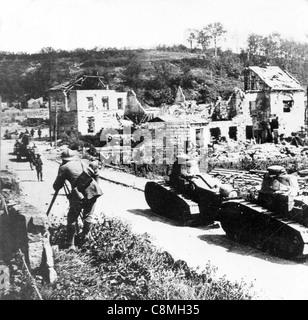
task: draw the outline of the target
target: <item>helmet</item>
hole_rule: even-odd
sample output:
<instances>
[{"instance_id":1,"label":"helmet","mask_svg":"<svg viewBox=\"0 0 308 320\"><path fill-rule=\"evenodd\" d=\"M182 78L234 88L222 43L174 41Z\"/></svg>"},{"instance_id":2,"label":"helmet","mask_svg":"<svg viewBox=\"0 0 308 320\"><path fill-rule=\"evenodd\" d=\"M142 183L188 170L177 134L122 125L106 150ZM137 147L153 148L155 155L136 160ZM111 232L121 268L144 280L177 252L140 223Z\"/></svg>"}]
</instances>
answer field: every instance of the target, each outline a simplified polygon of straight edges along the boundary
<instances>
[{"instance_id":1,"label":"helmet","mask_svg":"<svg viewBox=\"0 0 308 320\"><path fill-rule=\"evenodd\" d=\"M62 150L61 157L62 159L66 161L74 160L76 157L76 155L74 151L68 148L69 149L67 149L63 151Z\"/></svg>"},{"instance_id":2,"label":"helmet","mask_svg":"<svg viewBox=\"0 0 308 320\"><path fill-rule=\"evenodd\" d=\"M272 165L267 168L269 174L272 175L286 174L287 173L286 169L282 166L278 165Z\"/></svg>"},{"instance_id":3,"label":"helmet","mask_svg":"<svg viewBox=\"0 0 308 320\"><path fill-rule=\"evenodd\" d=\"M222 184L219 189L219 192L221 196L226 197L235 197L237 196L237 192L234 190L232 186L226 184Z\"/></svg>"}]
</instances>

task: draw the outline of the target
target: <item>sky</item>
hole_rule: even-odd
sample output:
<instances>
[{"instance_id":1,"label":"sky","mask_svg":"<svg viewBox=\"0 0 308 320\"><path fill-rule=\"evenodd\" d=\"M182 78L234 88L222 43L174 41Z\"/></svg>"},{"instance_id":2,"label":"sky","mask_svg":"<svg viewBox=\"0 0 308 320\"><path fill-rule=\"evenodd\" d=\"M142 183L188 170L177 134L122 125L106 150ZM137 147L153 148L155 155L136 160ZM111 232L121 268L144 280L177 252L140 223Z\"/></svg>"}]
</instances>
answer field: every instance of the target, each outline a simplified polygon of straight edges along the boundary
<instances>
[{"instance_id":1,"label":"sky","mask_svg":"<svg viewBox=\"0 0 308 320\"><path fill-rule=\"evenodd\" d=\"M104 48L112 47L121 48L150 48L159 45L168 45L183 44L188 46L187 37L188 29L200 29L212 22L221 22L227 32L219 44L223 48L229 48L236 52L246 45L247 36L251 33L267 35L273 32L279 32L283 38L290 39L301 42L308 42L308 0L0 0L0 51L36 53L43 47L51 47L55 49L72 50L79 48L91 49L95 47Z\"/></svg>"}]
</instances>

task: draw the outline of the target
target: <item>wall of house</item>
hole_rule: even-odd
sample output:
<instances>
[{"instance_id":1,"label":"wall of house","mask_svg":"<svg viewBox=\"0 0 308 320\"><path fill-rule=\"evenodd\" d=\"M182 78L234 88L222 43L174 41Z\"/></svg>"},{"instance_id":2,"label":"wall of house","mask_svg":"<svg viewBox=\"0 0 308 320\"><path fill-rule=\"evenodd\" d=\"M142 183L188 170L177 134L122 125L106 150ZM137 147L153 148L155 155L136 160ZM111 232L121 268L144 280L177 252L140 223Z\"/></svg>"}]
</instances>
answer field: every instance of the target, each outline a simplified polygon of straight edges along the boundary
<instances>
[{"instance_id":1,"label":"wall of house","mask_svg":"<svg viewBox=\"0 0 308 320\"><path fill-rule=\"evenodd\" d=\"M124 113L124 109L127 103L127 96L126 92L117 92L113 90L81 90L77 92L78 118L78 130L82 135L89 134L95 134L103 128L116 125L117 123L117 115L123 117ZM108 97L108 107L103 105L102 97ZM118 98L122 99L122 109L118 109ZM89 103L88 98L93 98L93 104Z\"/></svg>"},{"instance_id":2,"label":"wall of house","mask_svg":"<svg viewBox=\"0 0 308 320\"><path fill-rule=\"evenodd\" d=\"M127 92L117 92L114 90L77 90L77 97L78 111L96 111L94 110L101 111L114 110L118 110L118 103L117 99L122 97L122 108L124 111L124 108L127 103ZM108 97L109 103L109 108L103 106L102 97ZM93 108L89 107L88 98L93 98Z\"/></svg>"},{"instance_id":3,"label":"wall of house","mask_svg":"<svg viewBox=\"0 0 308 320\"><path fill-rule=\"evenodd\" d=\"M126 92L117 92L114 90L71 90L67 95L67 99L62 91L58 91L54 92L50 92L49 96L50 100L50 108L51 128L52 134L54 134L56 119L55 105L58 105L57 117L58 125L58 134L64 131L72 130L76 130L83 135L90 134L96 134L101 129L117 122L116 115L123 117L125 107L127 103L127 96ZM108 97L108 108L103 106L102 97ZM122 109L118 110L118 98L122 98ZM92 98L93 103L90 104L88 98Z\"/></svg>"},{"instance_id":4,"label":"wall of house","mask_svg":"<svg viewBox=\"0 0 308 320\"><path fill-rule=\"evenodd\" d=\"M208 131L205 124L196 124L191 125L188 121L178 120L180 121L164 122L149 122L145 127L141 129L140 133L144 138L145 142L144 145L145 153L148 158L154 157L156 164L173 164L176 156L183 153L187 153L189 154L196 150L196 143L198 143L200 147L199 149L201 162L200 167L202 169L206 169L207 157L207 150L209 139Z\"/></svg>"},{"instance_id":5,"label":"wall of house","mask_svg":"<svg viewBox=\"0 0 308 320\"><path fill-rule=\"evenodd\" d=\"M236 131L236 140L239 141L245 141L250 137L247 137L247 127L252 127L253 125L252 119L253 118L242 115L240 115L235 117L231 120L225 121L214 121L210 122L208 127L208 131L211 132L211 129L219 128L221 137L226 137L227 139L234 138L232 135L233 132ZM231 138L230 136L231 133Z\"/></svg>"},{"instance_id":6,"label":"wall of house","mask_svg":"<svg viewBox=\"0 0 308 320\"><path fill-rule=\"evenodd\" d=\"M286 136L290 136L292 132L300 131L305 124L305 111L304 92L298 91L275 91L271 92L267 90L262 92L246 93L245 99L245 103L249 105L251 115L254 129L255 136L262 140L262 132L266 123L278 118L278 134L284 133ZM294 103L289 112L284 112L284 105L283 101L289 100L293 99Z\"/></svg>"},{"instance_id":7,"label":"wall of house","mask_svg":"<svg viewBox=\"0 0 308 320\"><path fill-rule=\"evenodd\" d=\"M273 117L277 116L279 125L278 129L279 133L283 133L287 136L290 136L292 132L300 131L305 125L305 111L304 92L296 91L283 91L281 92L272 92L270 96L271 110L271 116ZM290 108L290 112L284 112L284 105L283 101L289 100L293 99L294 102L292 107Z\"/></svg>"},{"instance_id":8,"label":"wall of house","mask_svg":"<svg viewBox=\"0 0 308 320\"><path fill-rule=\"evenodd\" d=\"M187 145L187 140L189 140L190 134L190 127L188 123L181 121L175 121L173 122L150 122L146 127L141 129L140 133L144 138L145 142L145 151L146 155L150 157L154 157L155 163L160 164L172 164L177 154L184 153Z\"/></svg>"},{"instance_id":9,"label":"wall of house","mask_svg":"<svg viewBox=\"0 0 308 320\"><path fill-rule=\"evenodd\" d=\"M67 110L65 111L77 111L77 92L76 90L72 90L67 93Z\"/></svg>"}]
</instances>

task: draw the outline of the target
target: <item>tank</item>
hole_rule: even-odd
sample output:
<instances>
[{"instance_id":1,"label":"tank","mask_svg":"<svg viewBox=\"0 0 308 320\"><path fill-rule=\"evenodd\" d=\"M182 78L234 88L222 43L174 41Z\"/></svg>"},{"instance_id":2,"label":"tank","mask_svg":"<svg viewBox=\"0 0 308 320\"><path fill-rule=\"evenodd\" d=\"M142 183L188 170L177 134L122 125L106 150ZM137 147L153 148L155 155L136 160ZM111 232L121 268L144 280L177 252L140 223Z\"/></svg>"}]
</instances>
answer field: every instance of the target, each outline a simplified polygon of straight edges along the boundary
<instances>
[{"instance_id":1,"label":"tank","mask_svg":"<svg viewBox=\"0 0 308 320\"><path fill-rule=\"evenodd\" d=\"M29 145L29 143L33 140L26 134L24 134L20 139L15 141L14 147L13 154L15 154L17 158L17 161L21 161L24 158L28 159L32 152L32 148Z\"/></svg>"},{"instance_id":2,"label":"tank","mask_svg":"<svg viewBox=\"0 0 308 320\"><path fill-rule=\"evenodd\" d=\"M218 180L207 174L201 174L199 170L198 160L185 155L179 155L173 165L171 173L164 181L155 181L147 182L145 186L145 197L149 206L153 212L161 216L169 218L176 221L182 225L189 226L194 226L203 225L209 227L220 227L216 222L219 209L225 201L238 198L238 192L233 189L231 185L223 184Z\"/></svg>"},{"instance_id":3,"label":"tank","mask_svg":"<svg viewBox=\"0 0 308 320\"><path fill-rule=\"evenodd\" d=\"M223 203L217 215L219 221L228 238L238 242L246 244L261 251L284 258L291 259L300 257L307 253L308 233L308 196L300 192L297 177L293 175L287 174L286 170L281 166L270 166L264 174L263 181L256 200L248 202L243 199L235 199Z\"/></svg>"},{"instance_id":4,"label":"tank","mask_svg":"<svg viewBox=\"0 0 308 320\"><path fill-rule=\"evenodd\" d=\"M261 187L257 197L254 201L248 201L238 195L241 193L230 185L222 183L208 174L200 174L197 161L186 156L180 156L173 165L171 174L166 180L158 182L152 181L147 183L145 187L145 198L152 211L157 214L177 221L183 225L216 227L219 222L227 237L232 240L249 246L272 255L288 259L300 258L307 253L308 235L308 196L300 192L296 176L288 174L282 166L271 166L265 171Z\"/></svg>"}]
</instances>

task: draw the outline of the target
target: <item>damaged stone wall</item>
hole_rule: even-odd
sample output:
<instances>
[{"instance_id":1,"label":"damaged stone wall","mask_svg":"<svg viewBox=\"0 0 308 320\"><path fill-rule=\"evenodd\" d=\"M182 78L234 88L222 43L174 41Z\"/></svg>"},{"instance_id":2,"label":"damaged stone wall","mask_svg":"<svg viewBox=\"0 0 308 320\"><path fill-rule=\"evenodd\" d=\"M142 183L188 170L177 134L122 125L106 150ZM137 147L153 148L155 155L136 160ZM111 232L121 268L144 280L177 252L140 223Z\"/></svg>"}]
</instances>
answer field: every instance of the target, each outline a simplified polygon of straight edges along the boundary
<instances>
[{"instance_id":1,"label":"damaged stone wall","mask_svg":"<svg viewBox=\"0 0 308 320\"><path fill-rule=\"evenodd\" d=\"M296 79L287 72L282 70L276 66L266 66L262 67L252 66L244 69L244 88L246 95L246 99L250 105L251 114L253 118L254 134L258 143L269 142L270 137L273 133L278 134L284 134L284 137L291 136L292 132L297 132L302 130L305 125L305 105L304 90Z\"/></svg>"},{"instance_id":2,"label":"damaged stone wall","mask_svg":"<svg viewBox=\"0 0 308 320\"><path fill-rule=\"evenodd\" d=\"M141 130L141 135L143 135L145 143L144 146L146 156L150 159L155 159L155 163L160 164L173 164L177 155L185 153L186 154L195 154L198 149L200 157L200 169L205 170L207 169L207 154L208 136L205 127L195 126L191 126L190 121L177 120L169 122L149 122L146 127ZM199 148L196 145L196 130L201 131L203 128L202 141Z\"/></svg>"},{"instance_id":3,"label":"damaged stone wall","mask_svg":"<svg viewBox=\"0 0 308 320\"><path fill-rule=\"evenodd\" d=\"M214 110L212 116L212 121L227 120L231 120L235 117L239 115L246 114L247 116L248 110L247 106L245 103L245 94L241 89L237 88L235 88L233 93L229 96L228 100L222 100L221 97L218 97L214 107Z\"/></svg>"},{"instance_id":4,"label":"damaged stone wall","mask_svg":"<svg viewBox=\"0 0 308 320\"><path fill-rule=\"evenodd\" d=\"M173 122L161 122L149 123L148 129L144 133L148 136L147 139L149 141L149 130L151 133L151 139L153 150L155 157L156 161L160 161L173 163L176 155L181 153L185 153L190 135L189 136L190 128L189 124L182 121L175 121ZM150 148L147 152L150 152Z\"/></svg>"},{"instance_id":5,"label":"damaged stone wall","mask_svg":"<svg viewBox=\"0 0 308 320\"><path fill-rule=\"evenodd\" d=\"M0 185L1 187L1 205L2 209L0 212L0 260L9 262L11 255L20 249L25 256L26 261L30 270L37 272L44 276L48 281L53 282L56 278L56 274L54 268L52 249L50 243L49 225L47 215L40 211L25 201L20 193L16 179L13 175L6 171L1 171Z\"/></svg>"},{"instance_id":6,"label":"damaged stone wall","mask_svg":"<svg viewBox=\"0 0 308 320\"><path fill-rule=\"evenodd\" d=\"M250 112L249 102L246 98L245 93L241 89L235 88L233 93L232 93L227 101L218 100L215 107L216 113L213 118L209 125L210 134L216 138L218 134L219 135L226 138L244 142L252 137L252 133L253 121Z\"/></svg>"},{"instance_id":7,"label":"damaged stone wall","mask_svg":"<svg viewBox=\"0 0 308 320\"><path fill-rule=\"evenodd\" d=\"M287 136L291 136L291 133L300 131L305 125L305 110L304 91L277 91L270 94L271 114L272 117L278 117L278 121L279 125L278 129L280 133L284 133L286 137Z\"/></svg>"}]
</instances>

